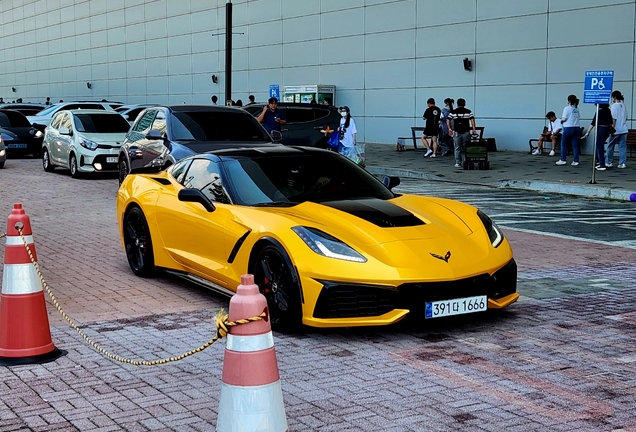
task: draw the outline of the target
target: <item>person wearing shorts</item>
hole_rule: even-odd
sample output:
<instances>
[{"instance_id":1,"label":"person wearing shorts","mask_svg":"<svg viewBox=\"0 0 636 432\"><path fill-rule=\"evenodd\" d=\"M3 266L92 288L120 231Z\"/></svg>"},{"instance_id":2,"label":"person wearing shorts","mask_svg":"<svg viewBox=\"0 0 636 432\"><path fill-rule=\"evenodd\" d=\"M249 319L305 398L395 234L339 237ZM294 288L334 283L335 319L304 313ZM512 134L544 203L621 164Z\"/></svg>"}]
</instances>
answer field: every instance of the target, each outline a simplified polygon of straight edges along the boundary
<instances>
[{"instance_id":1,"label":"person wearing shorts","mask_svg":"<svg viewBox=\"0 0 636 432\"><path fill-rule=\"evenodd\" d=\"M425 121L425 129L423 133L422 140L423 145L426 147L427 151L424 157L436 157L438 145L438 136L440 131L439 126L441 111L435 104L435 101L432 97L427 100L428 109L423 113L423 118ZM429 137L432 140L430 145L428 141Z\"/></svg>"}]
</instances>

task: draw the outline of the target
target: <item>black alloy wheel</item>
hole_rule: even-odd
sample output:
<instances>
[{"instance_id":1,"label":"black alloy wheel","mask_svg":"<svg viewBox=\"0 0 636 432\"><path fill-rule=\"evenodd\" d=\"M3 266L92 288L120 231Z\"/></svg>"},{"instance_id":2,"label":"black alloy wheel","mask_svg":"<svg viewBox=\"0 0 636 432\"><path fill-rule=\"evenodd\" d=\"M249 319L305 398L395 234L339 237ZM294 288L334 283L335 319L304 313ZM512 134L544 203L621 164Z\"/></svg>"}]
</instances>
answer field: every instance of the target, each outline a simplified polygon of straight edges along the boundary
<instances>
[{"instance_id":1,"label":"black alloy wheel","mask_svg":"<svg viewBox=\"0 0 636 432\"><path fill-rule=\"evenodd\" d=\"M125 249L129 265L134 274L141 277L146 277L151 276L154 271L154 258L151 237L146 219L141 209L137 207L134 207L125 214L123 232Z\"/></svg>"},{"instance_id":2,"label":"black alloy wheel","mask_svg":"<svg viewBox=\"0 0 636 432\"><path fill-rule=\"evenodd\" d=\"M271 324L274 330L286 332L297 330L301 324L301 315L300 288L293 269L287 264L288 260L277 247L271 245L266 247L259 252L255 262L254 275L255 282L267 300Z\"/></svg>"},{"instance_id":3,"label":"black alloy wheel","mask_svg":"<svg viewBox=\"0 0 636 432\"><path fill-rule=\"evenodd\" d=\"M119 171L118 177L119 175L119 184L121 185L128 174L128 165L127 161L124 157L120 156L119 162L118 173Z\"/></svg>"},{"instance_id":4,"label":"black alloy wheel","mask_svg":"<svg viewBox=\"0 0 636 432\"><path fill-rule=\"evenodd\" d=\"M53 164L51 162L49 153L47 149L43 147L42 154L42 162L43 168L45 172L53 172L55 168Z\"/></svg>"},{"instance_id":5,"label":"black alloy wheel","mask_svg":"<svg viewBox=\"0 0 636 432\"><path fill-rule=\"evenodd\" d=\"M76 157L74 153L71 153L69 160L69 166L72 178L76 178L75 179L79 178L80 174L78 168L77 158Z\"/></svg>"}]
</instances>

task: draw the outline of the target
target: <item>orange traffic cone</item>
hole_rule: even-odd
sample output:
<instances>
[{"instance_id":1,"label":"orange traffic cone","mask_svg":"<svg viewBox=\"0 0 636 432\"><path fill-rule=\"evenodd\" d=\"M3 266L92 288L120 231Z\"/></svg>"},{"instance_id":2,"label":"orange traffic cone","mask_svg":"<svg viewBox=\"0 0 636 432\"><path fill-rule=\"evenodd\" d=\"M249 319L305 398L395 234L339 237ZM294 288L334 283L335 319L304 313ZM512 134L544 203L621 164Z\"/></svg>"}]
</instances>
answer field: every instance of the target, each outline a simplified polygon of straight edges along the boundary
<instances>
[{"instance_id":1,"label":"orange traffic cone","mask_svg":"<svg viewBox=\"0 0 636 432\"><path fill-rule=\"evenodd\" d=\"M6 366L50 362L67 353L56 348L52 342L45 300L42 285L22 239L16 227L22 226L22 232L35 261L37 259L29 217L22 208L22 204L14 204L14 208L8 218L2 287L0 298L0 365Z\"/></svg>"},{"instance_id":2,"label":"orange traffic cone","mask_svg":"<svg viewBox=\"0 0 636 432\"><path fill-rule=\"evenodd\" d=\"M266 319L230 327L224 357L220 398L217 426L217 432L284 432L288 430L279 373L270 322ZM255 284L253 275L242 275L236 294L230 299L229 320L232 321L257 316L267 309L267 302Z\"/></svg>"}]
</instances>

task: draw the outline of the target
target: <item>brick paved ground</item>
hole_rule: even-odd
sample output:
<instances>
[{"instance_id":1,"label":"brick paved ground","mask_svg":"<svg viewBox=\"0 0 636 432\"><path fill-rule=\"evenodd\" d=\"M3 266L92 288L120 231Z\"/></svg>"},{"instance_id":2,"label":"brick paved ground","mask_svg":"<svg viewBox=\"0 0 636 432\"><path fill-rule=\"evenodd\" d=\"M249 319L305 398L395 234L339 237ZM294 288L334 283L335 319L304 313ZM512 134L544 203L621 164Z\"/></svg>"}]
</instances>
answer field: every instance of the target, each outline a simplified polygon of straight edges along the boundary
<instances>
[{"instance_id":1,"label":"brick paved ground","mask_svg":"<svg viewBox=\"0 0 636 432\"><path fill-rule=\"evenodd\" d=\"M636 250L506 230L519 262L519 289L524 299L504 311L421 323L404 323L388 328L345 330L310 330L294 335L274 335L290 431L423 431L474 430L497 431L636 431L636 346L635 277ZM114 179L73 180L65 173L45 174L36 160L11 160L0 174L4 186L0 191L0 219L9 214L13 202L23 202L33 224L35 242L43 272L65 309L94 339L121 356L151 359L175 355L208 341L213 335L212 314L228 304L225 298L171 278L138 279L130 272L118 239L114 203L117 185ZM0 368L0 431L211 431L216 423L224 341L187 360L151 368L140 368L112 362L89 347L50 307L53 340L59 348L67 350L69 355L49 364Z\"/></svg>"}]
</instances>

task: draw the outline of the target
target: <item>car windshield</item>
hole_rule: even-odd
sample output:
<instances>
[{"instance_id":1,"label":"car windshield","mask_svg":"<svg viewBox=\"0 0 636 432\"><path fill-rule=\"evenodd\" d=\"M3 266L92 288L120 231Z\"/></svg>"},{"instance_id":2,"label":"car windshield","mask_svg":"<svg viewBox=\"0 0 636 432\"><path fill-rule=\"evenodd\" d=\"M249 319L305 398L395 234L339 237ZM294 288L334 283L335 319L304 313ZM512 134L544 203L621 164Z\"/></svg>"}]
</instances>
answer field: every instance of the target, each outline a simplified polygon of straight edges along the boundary
<instances>
[{"instance_id":1,"label":"car windshield","mask_svg":"<svg viewBox=\"0 0 636 432\"><path fill-rule=\"evenodd\" d=\"M97 133L127 133L130 127L129 123L119 114L87 113L73 115L76 128L78 132Z\"/></svg>"},{"instance_id":2,"label":"car windshield","mask_svg":"<svg viewBox=\"0 0 636 432\"><path fill-rule=\"evenodd\" d=\"M24 115L18 112L6 111L0 113L0 127L27 127L31 126L31 125Z\"/></svg>"},{"instance_id":3,"label":"car windshield","mask_svg":"<svg viewBox=\"0 0 636 432\"><path fill-rule=\"evenodd\" d=\"M248 157L223 158L226 173L235 195L235 201L239 204L268 206L293 205L306 201L316 202L346 199L369 198L390 199L395 196L380 181L351 161L334 152L313 152L309 154L292 154L247 158Z\"/></svg>"},{"instance_id":4,"label":"car windshield","mask_svg":"<svg viewBox=\"0 0 636 432\"><path fill-rule=\"evenodd\" d=\"M40 111L35 115L39 116L46 116L51 114L59 109L61 107L58 105L53 105L51 106L46 108Z\"/></svg>"},{"instance_id":5,"label":"car windshield","mask_svg":"<svg viewBox=\"0 0 636 432\"><path fill-rule=\"evenodd\" d=\"M254 118L247 113L240 112L214 111L193 111L191 112L176 112L172 114L172 139L178 141L229 141L252 142L272 142L266 132Z\"/></svg>"}]
</instances>

